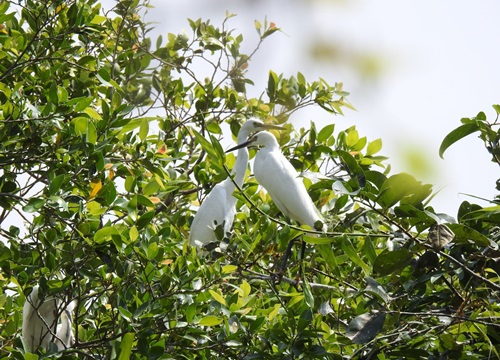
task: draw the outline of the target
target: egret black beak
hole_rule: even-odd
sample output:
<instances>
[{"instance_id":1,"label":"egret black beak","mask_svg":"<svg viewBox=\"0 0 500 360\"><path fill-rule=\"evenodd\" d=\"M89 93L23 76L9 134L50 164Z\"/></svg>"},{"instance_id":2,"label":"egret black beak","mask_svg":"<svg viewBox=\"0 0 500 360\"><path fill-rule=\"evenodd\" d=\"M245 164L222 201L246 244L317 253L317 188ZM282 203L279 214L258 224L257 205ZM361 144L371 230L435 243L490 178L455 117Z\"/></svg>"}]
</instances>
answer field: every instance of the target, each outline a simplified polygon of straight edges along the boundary
<instances>
[{"instance_id":1,"label":"egret black beak","mask_svg":"<svg viewBox=\"0 0 500 360\"><path fill-rule=\"evenodd\" d=\"M257 138L255 135L250 137L249 138L247 141L237 145L236 146L229 149L224 152L226 153L231 152L233 151L241 148L250 146L253 142L257 140Z\"/></svg>"}]
</instances>

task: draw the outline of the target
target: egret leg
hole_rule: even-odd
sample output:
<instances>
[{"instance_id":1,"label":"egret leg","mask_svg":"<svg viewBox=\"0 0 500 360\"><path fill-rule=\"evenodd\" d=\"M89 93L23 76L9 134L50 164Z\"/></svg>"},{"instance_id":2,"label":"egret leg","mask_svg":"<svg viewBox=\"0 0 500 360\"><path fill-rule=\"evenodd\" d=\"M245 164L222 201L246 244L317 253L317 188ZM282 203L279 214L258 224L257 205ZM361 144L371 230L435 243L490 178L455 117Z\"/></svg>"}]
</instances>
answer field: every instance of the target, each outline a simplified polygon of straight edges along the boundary
<instances>
[{"instance_id":1,"label":"egret leg","mask_svg":"<svg viewBox=\"0 0 500 360\"><path fill-rule=\"evenodd\" d=\"M295 242L299 239L300 235L290 240L290 241L284 254L282 262L279 273L280 273L281 276L285 273L289 256L290 256L292 248Z\"/></svg>"},{"instance_id":2,"label":"egret leg","mask_svg":"<svg viewBox=\"0 0 500 360\"><path fill-rule=\"evenodd\" d=\"M299 275L300 278L303 278L303 270L302 263L304 259L305 255L306 246L306 242L302 241L301 244L300 258Z\"/></svg>"}]
</instances>

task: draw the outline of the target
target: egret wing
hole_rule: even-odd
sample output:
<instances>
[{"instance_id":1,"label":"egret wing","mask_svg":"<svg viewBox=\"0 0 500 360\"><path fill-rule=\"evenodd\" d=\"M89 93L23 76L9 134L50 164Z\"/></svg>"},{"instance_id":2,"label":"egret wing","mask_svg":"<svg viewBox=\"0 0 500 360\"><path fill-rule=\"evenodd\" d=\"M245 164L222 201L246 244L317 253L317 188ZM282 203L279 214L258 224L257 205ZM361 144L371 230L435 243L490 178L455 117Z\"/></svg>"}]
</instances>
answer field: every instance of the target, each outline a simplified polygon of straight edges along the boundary
<instances>
[{"instance_id":1,"label":"egret wing","mask_svg":"<svg viewBox=\"0 0 500 360\"><path fill-rule=\"evenodd\" d=\"M279 151L266 151L266 149L261 149L257 156L254 168L255 175L259 183L266 189L277 206L285 215L300 223L314 227L314 223L320 219L318 212L311 199L298 173L288 160Z\"/></svg>"},{"instance_id":2,"label":"egret wing","mask_svg":"<svg viewBox=\"0 0 500 360\"><path fill-rule=\"evenodd\" d=\"M213 230L215 222L218 225L224 223L224 231L229 231L232 225L234 217L236 199L231 195L235 188L230 179L226 179L225 181L216 185L205 199L195 216L191 225L189 239L190 246L195 246L207 244L216 241L216 237Z\"/></svg>"}]
</instances>

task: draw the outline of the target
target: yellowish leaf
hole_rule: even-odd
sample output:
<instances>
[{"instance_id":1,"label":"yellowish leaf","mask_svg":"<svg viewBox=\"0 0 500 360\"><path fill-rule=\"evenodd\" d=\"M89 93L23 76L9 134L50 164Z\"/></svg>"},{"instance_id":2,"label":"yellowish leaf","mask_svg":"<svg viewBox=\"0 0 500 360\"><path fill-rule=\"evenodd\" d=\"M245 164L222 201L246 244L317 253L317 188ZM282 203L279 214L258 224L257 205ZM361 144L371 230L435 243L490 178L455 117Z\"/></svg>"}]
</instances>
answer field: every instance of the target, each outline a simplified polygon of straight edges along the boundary
<instances>
[{"instance_id":1,"label":"yellowish leaf","mask_svg":"<svg viewBox=\"0 0 500 360\"><path fill-rule=\"evenodd\" d=\"M129 235L131 241L135 241L139 236L139 232L136 226L133 226L130 228Z\"/></svg>"},{"instance_id":2,"label":"yellowish leaf","mask_svg":"<svg viewBox=\"0 0 500 360\"><path fill-rule=\"evenodd\" d=\"M226 265L222 267L222 273L225 274L231 273L236 271L239 268L235 265Z\"/></svg>"},{"instance_id":3,"label":"yellowish leaf","mask_svg":"<svg viewBox=\"0 0 500 360\"><path fill-rule=\"evenodd\" d=\"M210 293L214 299L223 305L226 305L226 303L225 299L221 295L216 292L212 290L209 290Z\"/></svg>"},{"instance_id":4,"label":"yellowish leaf","mask_svg":"<svg viewBox=\"0 0 500 360\"><path fill-rule=\"evenodd\" d=\"M90 199L95 197L102 187L102 183L99 179L95 179L91 181L90 184L91 191L88 198Z\"/></svg>"}]
</instances>

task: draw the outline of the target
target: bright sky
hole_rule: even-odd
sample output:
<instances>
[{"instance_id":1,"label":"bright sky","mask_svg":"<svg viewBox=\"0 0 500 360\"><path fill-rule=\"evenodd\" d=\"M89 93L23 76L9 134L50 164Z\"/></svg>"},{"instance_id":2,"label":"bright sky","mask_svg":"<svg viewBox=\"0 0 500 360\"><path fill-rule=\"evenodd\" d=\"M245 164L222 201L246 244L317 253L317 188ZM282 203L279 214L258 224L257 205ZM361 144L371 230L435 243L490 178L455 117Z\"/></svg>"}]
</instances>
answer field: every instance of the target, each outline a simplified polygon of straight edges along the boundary
<instances>
[{"instance_id":1,"label":"bright sky","mask_svg":"<svg viewBox=\"0 0 500 360\"><path fill-rule=\"evenodd\" d=\"M238 15L230 21L230 27L243 34L249 51L256 42L254 19L262 21L266 17L283 30L284 34L275 34L266 41L250 65L249 76L255 83L255 95L261 94L265 86L269 69L291 75L300 70L311 81L321 76L331 83L342 81L346 90L351 92L350 101L358 110L346 112L344 117L332 117L319 111L301 112L302 119L293 119L305 127L312 119L320 125L335 121L339 130L355 124L362 135L371 139L382 138L384 145L382 154L390 157L393 172L410 171L420 180L434 184L434 190L441 190L432 202L436 211L455 216L462 200L477 201L462 194L466 193L491 199L495 194L495 182L498 177L498 167L491 162L479 139L474 135L449 148L443 161L438 155L438 148L445 135L460 125L459 118L475 116L479 111L485 111L491 121L496 116L490 105L500 102L500 50L497 45L500 26L497 16L500 12L500 2L489 0L473 2L463 0L375 1L370 0L330 1L295 1L285 0L263 1L239 1L219 0L195 1L151 0L155 8L148 15L148 19L156 23L158 33L180 33L185 28L189 34L186 18L210 19L213 24L219 25L227 10ZM376 55L381 61L382 74L373 80L363 77L349 65L349 56L354 54ZM345 52L342 66L337 62L313 62L309 53L313 42L318 39L333 44ZM418 172L408 159L415 156L425 159L423 172Z\"/></svg>"}]
</instances>

